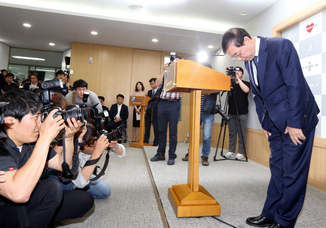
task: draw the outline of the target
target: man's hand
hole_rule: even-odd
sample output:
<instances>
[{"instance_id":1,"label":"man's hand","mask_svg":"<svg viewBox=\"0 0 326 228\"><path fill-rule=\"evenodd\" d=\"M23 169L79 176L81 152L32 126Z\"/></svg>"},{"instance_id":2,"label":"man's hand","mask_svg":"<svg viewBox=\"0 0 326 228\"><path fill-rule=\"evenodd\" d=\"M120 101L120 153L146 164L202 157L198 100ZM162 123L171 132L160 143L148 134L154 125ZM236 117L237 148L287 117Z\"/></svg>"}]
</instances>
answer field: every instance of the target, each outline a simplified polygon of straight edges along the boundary
<instances>
[{"instance_id":1,"label":"man's hand","mask_svg":"<svg viewBox=\"0 0 326 228\"><path fill-rule=\"evenodd\" d=\"M97 140L94 145L94 149L93 153L95 153L99 155L101 155L104 151L105 149L109 147L110 144L109 141L106 136L102 134Z\"/></svg>"},{"instance_id":2,"label":"man's hand","mask_svg":"<svg viewBox=\"0 0 326 228\"><path fill-rule=\"evenodd\" d=\"M114 120L114 122L120 122L122 119L120 117L116 117Z\"/></svg>"},{"instance_id":3,"label":"man's hand","mask_svg":"<svg viewBox=\"0 0 326 228\"><path fill-rule=\"evenodd\" d=\"M288 134L289 132L289 135L292 141L295 145L302 144L301 139L302 141L306 139L306 138L303 133L302 130L303 129L294 128L287 126L285 131L284 134Z\"/></svg>"},{"instance_id":4,"label":"man's hand","mask_svg":"<svg viewBox=\"0 0 326 228\"><path fill-rule=\"evenodd\" d=\"M271 133L262 128L263 133L266 139L268 140L268 137L272 135Z\"/></svg>"},{"instance_id":5,"label":"man's hand","mask_svg":"<svg viewBox=\"0 0 326 228\"><path fill-rule=\"evenodd\" d=\"M59 110L55 109L53 110L52 110L46 118L43 123L39 122L38 124L39 134L41 139L42 137L42 140L46 139L50 142L47 142L50 144L53 139L58 135L61 130L65 127L64 120L63 120L61 115L59 115L55 118L53 120L53 115Z\"/></svg>"},{"instance_id":6,"label":"man's hand","mask_svg":"<svg viewBox=\"0 0 326 228\"><path fill-rule=\"evenodd\" d=\"M6 182L6 179L2 178L0 178L0 183L2 183ZM0 176L7 174L5 173L7 172L1 171L0 172ZM1 189L1 188L0 187L0 189Z\"/></svg>"},{"instance_id":7,"label":"man's hand","mask_svg":"<svg viewBox=\"0 0 326 228\"><path fill-rule=\"evenodd\" d=\"M73 138L75 134L76 133L77 133L80 128L82 124L82 123L79 119L77 122L75 118L69 119L68 117L67 122L68 125L65 125L65 137L68 138Z\"/></svg>"}]
</instances>

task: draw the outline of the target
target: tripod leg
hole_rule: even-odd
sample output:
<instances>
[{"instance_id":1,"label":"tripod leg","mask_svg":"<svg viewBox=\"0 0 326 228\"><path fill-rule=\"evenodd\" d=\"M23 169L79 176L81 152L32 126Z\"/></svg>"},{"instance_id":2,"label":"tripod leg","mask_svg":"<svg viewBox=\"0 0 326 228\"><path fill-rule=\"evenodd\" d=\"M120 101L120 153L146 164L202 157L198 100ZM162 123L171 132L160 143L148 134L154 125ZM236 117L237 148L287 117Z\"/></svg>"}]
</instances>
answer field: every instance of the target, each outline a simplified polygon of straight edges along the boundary
<instances>
[{"instance_id":1,"label":"tripod leg","mask_svg":"<svg viewBox=\"0 0 326 228\"><path fill-rule=\"evenodd\" d=\"M216 161L217 152L218 150L221 137L221 135L224 123L224 119L222 119L221 122L220 126L220 130L218 138L218 140L215 153L214 157L214 161Z\"/></svg>"}]
</instances>

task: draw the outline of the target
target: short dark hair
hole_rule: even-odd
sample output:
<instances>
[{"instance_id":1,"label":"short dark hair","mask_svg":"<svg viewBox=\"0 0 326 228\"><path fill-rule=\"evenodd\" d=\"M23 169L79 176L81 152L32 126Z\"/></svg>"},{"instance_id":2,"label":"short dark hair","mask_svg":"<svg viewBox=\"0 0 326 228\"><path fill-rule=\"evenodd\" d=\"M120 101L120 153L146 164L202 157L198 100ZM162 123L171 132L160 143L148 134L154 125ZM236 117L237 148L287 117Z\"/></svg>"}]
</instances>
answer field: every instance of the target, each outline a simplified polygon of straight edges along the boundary
<instances>
[{"instance_id":1,"label":"short dark hair","mask_svg":"<svg viewBox=\"0 0 326 228\"><path fill-rule=\"evenodd\" d=\"M156 82L156 78L151 78L149 81L150 84L152 81Z\"/></svg>"},{"instance_id":2,"label":"short dark hair","mask_svg":"<svg viewBox=\"0 0 326 228\"><path fill-rule=\"evenodd\" d=\"M238 70L242 72L243 75L244 71L243 68L242 68L238 66L237 67L236 65L235 70Z\"/></svg>"},{"instance_id":3,"label":"short dark hair","mask_svg":"<svg viewBox=\"0 0 326 228\"><path fill-rule=\"evenodd\" d=\"M124 95L120 94L119 93L116 97L116 98L121 97L124 99Z\"/></svg>"},{"instance_id":4,"label":"short dark hair","mask_svg":"<svg viewBox=\"0 0 326 228\"><path fill-rule=\"evenodd\" d=\"M135 86L135 91L138 91L137 85L139 84L137 83L141 84L142 88L141 91L145 91L143 90L145 89L143 83L140 81L138 81Z\"/></svg>"},{"instance_id":5,"label":"short dark hair","mask_svg":"<svg viewBox=\"0 0 326 228\"><path fill-rule=\"evenodd\" d=\"M9 73L7 74L6 74L5 78L10 77L14 77L14 74L10 73Z\"/></svg>"},{"instance_id":6,"label":"short dark hair","mask_svg":"<svg viewBox=\"0 0 326 228\"><path fill-rule=\"evenodd\" d=\"M79 87L86 87L87 90L88 88L88 83L85 81L81 79L78 80L73 83L73 89L75 90Z\"/></svg>"},{"instance_id":7,"label":"short dark hair","mask_svg":"<svg viewBox=\"0 0 326 228\"><path fill-rule=\"evenodd\" d=\"M102 96L98 96L98 99L100 99L104 101L105 101L105 98Z\"/></svg>"},{"instance_id":8,"label":"short dark hair","mask_svg":"<svg viewBox=\"0 0 326 228\"><path fill-rule=\"evenodd\" d=\"M88 123L86 126L87 130L84 136L83 135L83 140L85 144L84 145L80 147L80 150L84 150L84 146L86 143L86 145L90 146L91 141L90 141L92 137L97 137L98 135L98 133L96 129L93 124Z\"/></svg>"},{"instance_id":9,"label":"short dark hair","mask_svg":"<svg viewBox=\"0 0 326 228\"><path fill-rule=\"evenodd\" d=\"M40 98L37 94L32 92L28 90L18 89L15 90L11 90L5 93L0 97L0 101L3 102L8 102L10 103L3 107L2 108L5 117L7 116L11 116L20 121L22 120L22 118L30 112L35 115L38 111L43 109L43 105Z\"/></svg>"},{"instance_id":10,"label":"short dark hair","mask_svg":"<svg viewBox=\"0 0 326 228\"><path fill-rule=\"evenodd\" d=\"M2 68L1 73L5 72L9 72L5 69L3 69Z\"/></svg>"},{"instance_id":11,"label":"short dark hair","mask_svg":"<svg viewBox=\"0 0 326 228\"><path fill-rule=\"evenodd\" d=\"M59 75L65 75L64 71L60 70L59 70L55 73L55 77L57 77Z\"/></svg>"},{"instance_id":12,"label":"short dark hair","mask_svg":"<svg viewBox=\"0 0 326 228\"><path fill-rule=\"evenodd\" d=\"M33 75L37 77L38 80L38 74L35 72L31 73L30 73L28 77L30 79L32 75L33 77Z\"/></svg>"},{"instance_id":13,"label":"short dark hair","mask_svg":"<svg viewBox=\"0 0 326 228\"><path fill-rule=\"evenodd\" d=\"M224 33L222 40L222 49L225 54L228 49L230 44L232 43L234 46L239 47L243 46L244 37L246 36L251 39L251 37L250 35L245 29L241 28L231 28Z\"/></svg>"}]
</instances>

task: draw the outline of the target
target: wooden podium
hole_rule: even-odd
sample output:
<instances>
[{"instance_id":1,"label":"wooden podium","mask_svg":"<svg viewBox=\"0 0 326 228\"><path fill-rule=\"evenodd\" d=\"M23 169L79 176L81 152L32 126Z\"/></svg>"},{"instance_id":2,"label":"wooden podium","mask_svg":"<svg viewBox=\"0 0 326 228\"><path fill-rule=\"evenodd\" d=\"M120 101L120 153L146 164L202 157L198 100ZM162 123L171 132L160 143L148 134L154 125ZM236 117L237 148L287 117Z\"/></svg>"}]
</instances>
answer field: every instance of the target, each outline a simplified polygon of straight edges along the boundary
<instances>
[{"instance_id":1,"label":"wooden podium","mask_svg":"<svg viewBox=\"0 0 326 228\"><path fill-rule=\"evenodd\" d=\"M148 102L150 99L150 97L146 96L130 96L129 105L138 106L142 106L141 109L140 125L139 134L139 142L130 142L129 145L130 146L132 147L143 148L143 146L152 146L152 144L147 143L143 143L144 138L145 112L145 107L147 106Z\"/></svg>"},{"instance_id":2,"label":"wooden podium","mask_svg":"<svg viewBox=\"0 0 326 228\"><path fill-rule=\"evenodd\" d=\"M190 105L190 125L189 130L190 134L189 141L188 170L188 177L187 184L173 185L169 190L169 199L176 213L177 217L190 217L213 216L218 216L221 212L221 206L210 194L203 186L199 185L199 154L200 132L200 116L201 94L208 94L220 91L230 91L230 77L204 66L189 60L178 60L174 62L167 68L165 76L165 89L170 92L182 92L180 93L190 92L191 96Z\"/></svg>"}]
</instances>

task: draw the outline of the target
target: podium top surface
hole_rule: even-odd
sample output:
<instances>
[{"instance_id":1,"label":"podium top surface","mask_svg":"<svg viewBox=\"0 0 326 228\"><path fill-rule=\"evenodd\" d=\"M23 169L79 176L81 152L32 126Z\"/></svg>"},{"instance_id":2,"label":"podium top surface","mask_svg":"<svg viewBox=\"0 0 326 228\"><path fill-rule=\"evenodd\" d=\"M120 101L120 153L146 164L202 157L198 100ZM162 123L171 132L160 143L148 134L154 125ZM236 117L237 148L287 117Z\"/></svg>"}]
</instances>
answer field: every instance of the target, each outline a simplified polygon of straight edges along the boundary
<instances>
[{"instance_id":1,"label":"podium top surface","mask_svg":"<svg viewBox=\"0 0 326 228\"><path fill-rule=\"evenodd\" d=\"M230 91L231 80L230 76L219 72L204 66L200 64L190 60L181 60L181 59L174 62L167 68L165 78L165 90L169 92L176 92L187 93L193 90L201 90L203 94L208 94L221 91Z\"/></svg>"},{"instance_id":2,"label":"podium top surface","mask_svg":"<svg viewBox=\"0 0 326 228\"><path fill-rule=\"evenodd\" d=\"M147 106L148 102L150 99L150 97L146 96L130 96L129 103L129 105L145 106Z\"/></svg>"}]
</instances>

